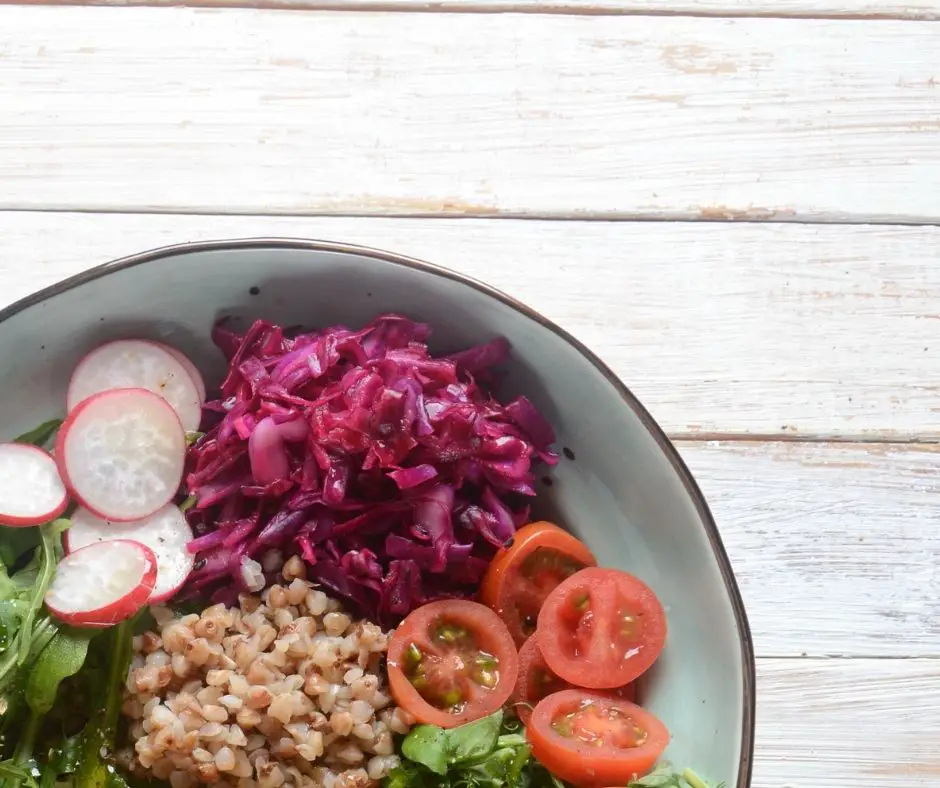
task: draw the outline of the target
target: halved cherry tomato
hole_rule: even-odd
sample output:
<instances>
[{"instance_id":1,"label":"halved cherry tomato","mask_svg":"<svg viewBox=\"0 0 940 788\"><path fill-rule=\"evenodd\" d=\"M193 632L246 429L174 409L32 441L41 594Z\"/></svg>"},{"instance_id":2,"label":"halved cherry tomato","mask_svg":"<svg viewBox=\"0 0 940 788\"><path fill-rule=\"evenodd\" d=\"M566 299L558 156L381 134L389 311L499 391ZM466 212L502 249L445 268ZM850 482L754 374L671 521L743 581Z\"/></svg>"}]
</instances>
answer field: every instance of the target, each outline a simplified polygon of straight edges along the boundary
<instances>
[{"instance_id":1,"label":"halved cherry tomato","mask_svg":"<svg viewBox=\"0 0 940 788\"><path fill-rule=\"evenodd\" d=\"M550 694L568 689L574 689L572 685L557 676L547 665L538 646L538 634L530 637L519 651L519 673L515 688L510 699L510 704L524 725L528 725L534 706ZM623 687L617 688L603 694L632 702L636 702L636 686L634 682Z\"/></svg>"},{"instance_id":2,"label":"halved cherry tomato","mask_svg":"<svg viewBox=\"0 0 940 788\"><path fill-rule=\"evenodd\" d=\"M669 731L656 717L640 707L627 701L581 690L567 690L550 695L537 705L527 728L527 737L534 757L554 775L577 786L627 785L633 778L646 774L653 766L669 742Z\"/></svg>"},{"instance_id":3,"label":"halved cherry tomato","mask_svg":"<svg viewBox=\"0 0 940 788\"><path fill-rule=\"evenodd\" d=\"M587 568L566 579L546 599L538 618L539 647L548 666L561 678L577 686L593 689L608 689L625 685L635 680L653 664L663 649L667 630L665 612L654 592L639 579L625 572L609 569Z\"/></svg>"},{"instance_id":4,"label":"halved cherry tomato","mask_svg":"<svg viewBox=\"0 0 940 788\"><path fill-rule=\"evenodd\" d=\"M538 636L533 634L525 643L519 651L519 673L515 688L510 700L511 705L524 725L528 724L534 706L545 697L559 691L573 688L570 684L557 677L548 667L538 647Z\"/></svg>"},{"instance_id":5,"label":"halved cherry tomato","mask_svg":"<svg viewBox=\"0 0 940 788\"><path fill-rule=\"evenodd\" d=\"M534 631L539 611L547 595L561 582L583 568L596 565L596 560L587 547L573 536L557 526L547 522L535 522L522 527L514 534L512 546L499 552L489 566L480 589L480 600L498 613L506 623L517 645L521 646Z\"/></svg>"},{"instance_id":6,"label":"halved cherry tomato","mask_svg":"<svg viewBox=\"0 0 940 788\"><path fill-rule=\"evenodd\" d=\"M492 610L478 603L462 600L444 600L423 605L407 616L390 640L387 657L390 690L397 704L412 714L420 722L447 728L463 724L493 713L507 701L514 688L518 672L518 655L509 632L504 624Z\"/></svg>"}]
</instances>

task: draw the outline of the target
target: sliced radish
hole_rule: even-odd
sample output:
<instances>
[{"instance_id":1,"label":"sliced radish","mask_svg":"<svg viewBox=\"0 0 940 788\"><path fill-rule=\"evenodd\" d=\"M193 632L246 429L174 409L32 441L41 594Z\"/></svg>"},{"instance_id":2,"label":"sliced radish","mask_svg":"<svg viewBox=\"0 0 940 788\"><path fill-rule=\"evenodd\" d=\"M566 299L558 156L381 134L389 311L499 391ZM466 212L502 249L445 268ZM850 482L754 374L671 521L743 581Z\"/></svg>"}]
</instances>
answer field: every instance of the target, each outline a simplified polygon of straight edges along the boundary
<instances>
[{"instance_id":1,"label":"sliced radish","mask_svg":"<svg viewBox=\"0 0 940 788\"><path fill-rule=\"evenodd\" d=\"M151 549L137 542L126 540L115 540L90 545L67 555L57 565L55 575L45 596L45 602L50 611L61 620L71 625L100 628L107 627L130 618L150 600L157 576L157 561Z\"/></svg>"},{"instance_id":2,"label":"sliced radish","mask_svg":"<svg viewBox=\"0 0 940 788\"><path fill-rule=\"evenodd\" d=\"M122 388L143 388L161 396L173 407L186 431L198 431L201 419L201 402L197 385L185 366L163 345L144 340L118 340L101 345L86 355L73 372L67 392L67 410L72 411L81 402L95 393Z\"/></svg>"},{"instance_id":3,"label":"sliced radish","mask_svg":"<svg viewBox=\"0 0 940 788\"><path fill-rule=\"evenodd\" d=\"M207 391L203 377L194 363L183 352L172 346L161 343L155 343L167 350L187 371L196 387L201 405L206 401Z\"/></svg>"},{"instance_id":4,"label":"sliced radish","mask_svg":"<svg viewBox=\"0 0 940 788\"><path fill-rule=\"evenodd\" d=\"M194 557L187 549L187 545L193 538L193 534L183 514L175 504L168 504L151 516L137 521L120 523L100 518L85 507L79 507L71 517L71 525L64 535L66 551L70 553L100 542L119 540L129 540L138 542L150 548L156 557L157 567L157 577L150 603L162 602L171 597L183 584L192 570Z\"/></svg>"},{"instance_id":5,"label":"sliced radish","mask_svg":"<svg viewBox=\"0 0 940 788\"><path fill-rule=\"evenodd\" d=\"M56 441L56 461L65 484L78 501L100 517L121 522L133 521L148 517L171 501L177 491L182 477L185 455L185 433L173 409L160 397L145 389L117 389L96 394L81 402L70 414L60 429Z\"/></svg>"},{"instance_id":6,"label":"sliced radish","mask_svg":"<svg viewBox=\"0 0 940 788\"><path fill-rule=\"evenodd\" d=\"M34 526L56 518L64 512L68 503L68 494L52 456L40 448L26 444L8 443L0 445L0 524L11 526Z\"/></svg>"}]
</instances>

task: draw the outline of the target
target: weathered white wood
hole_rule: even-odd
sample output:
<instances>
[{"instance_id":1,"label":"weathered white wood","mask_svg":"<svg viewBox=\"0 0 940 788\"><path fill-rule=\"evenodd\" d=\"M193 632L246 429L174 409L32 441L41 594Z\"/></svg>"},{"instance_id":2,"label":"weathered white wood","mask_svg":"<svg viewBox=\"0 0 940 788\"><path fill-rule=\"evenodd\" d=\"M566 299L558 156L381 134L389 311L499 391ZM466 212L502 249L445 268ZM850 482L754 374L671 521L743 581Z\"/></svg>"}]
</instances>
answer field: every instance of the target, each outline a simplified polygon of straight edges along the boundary
<instances>
[{"instance_id":1,"label":"weathered white wood","mask_svg":"<svg viewBox=\"0 0 940 788\"><path fill-rule=\"evenodd\" d=\"M940 218L940 95L937 70L940 28L931 22L877 22L861 28L856 21L490 14L379 14L234 10L1 6L0 19L0 207L291 213L507 214L561 216L930 221Z\"/></svg>"},{"instance_id":2,"label":"weathered white wood","mask_svg":"<svg viewBox=\"0 0 940 788\"><path fill-rule=\"evenodd\" d=\"M608 361L674 437L738 434L902 440L940 440L940 228L679 223L638 223L133 215L0 212L0 299L7 302L108 259L171 243L211 238L274 235L320 238L372 245L437 262L490 283L527 302L574 333Z\"/></svg>"},{"instance_id":3,"label":"weathered white wood","mask_svg":"<svg viewBox=\"0 0 940 788\"><path fill-rule=\"evenodd\" d=\"M921 656L940 657L940 487L940 445L775 443L739 442L680 442L679 449L709 501L739 581L752 627L758 655Z\"/></svg>"},{"instance_id":4,"label":"weathered white wood","mask_svg":"<svg viewBox=\"0 0 940 788\"><path fill-rule=\"evenodd\" d=\"M444 220L310 219L4 213L0 215L0 295L8 301L104 259L171 242L232 235L285 234L342 239L379 245L444 262L529 300L601 352L674 434L693 434L692 427L720 432L778 430L792 415L800 436L839 433L863 424L872 437L899 437L923 432L937 439L937 354L922 351L936 334L940 268L935 264L940 230L928 228L802 227L796 225L630 224ZM940 655L940 573L939 446L706 441L680 442L681 450L714 508L751 614L759 655Z\"/></svg>"},{"instance_id":5,"label":"weathered white wood","mask_svg":"<svg viewBox=\"0 0 940 788\"><path fill-rule=\"evenodd\" d=\"M374 10L458 12L498 12L623 14L646 13L689 14L716 16L758 16L812 18L881 18L934 19L940 16L940 4L935 0L804 0L680 0L674 3L663 0L187 0L57 0L18 0L23 4L55 5L67 4L119 6L165 6L257 8L300 10Z\"/></svg>"},{"instance_id":6,"label":"weathered white wood","mask_svg":"<svg viewBox=\"0 0 940 788\"><path fill-rule=\"evenodd\" d=\"M757 739L753 788L838 788L867 785L883 788L926 788L936 785L940 769L940 663L936 660L765 660L758 662L758 690Z\"/></svg>"}]
</instances>

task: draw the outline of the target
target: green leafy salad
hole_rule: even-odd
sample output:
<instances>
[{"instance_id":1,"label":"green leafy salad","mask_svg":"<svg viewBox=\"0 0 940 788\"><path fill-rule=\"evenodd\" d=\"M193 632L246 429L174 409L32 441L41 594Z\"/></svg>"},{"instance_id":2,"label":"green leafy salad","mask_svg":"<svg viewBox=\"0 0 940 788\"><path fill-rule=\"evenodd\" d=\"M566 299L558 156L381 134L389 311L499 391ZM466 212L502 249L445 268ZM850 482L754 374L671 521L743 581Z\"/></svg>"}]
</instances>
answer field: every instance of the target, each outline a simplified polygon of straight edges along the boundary
<instances>
[{"instance_id":1,"label":"green leafy salad","mask_svg":"<svg viewBox=\"0 0 940 788\"><path fill-rule=\"evenodd\" d=\"M260 320L240 335L220 323L212 333L230 368L218 388L209 392L195 364L177 349L153 340L125 339L104 343L84 356L73 371L65 398L66 420L51 420L0 447L0 788L494 788L712 788L694 773L664 762L673 735L644 698L667 640L667 609L644 579L601 562L569 527L529 518L535 465L562 462L551 426L523 395L503 405L485 387L489 368L509 358L503 339L437 358L424 345L431 329L399 315L381 315L359 332L338 326L304 334Z\"/></svg>"}]
</instances>

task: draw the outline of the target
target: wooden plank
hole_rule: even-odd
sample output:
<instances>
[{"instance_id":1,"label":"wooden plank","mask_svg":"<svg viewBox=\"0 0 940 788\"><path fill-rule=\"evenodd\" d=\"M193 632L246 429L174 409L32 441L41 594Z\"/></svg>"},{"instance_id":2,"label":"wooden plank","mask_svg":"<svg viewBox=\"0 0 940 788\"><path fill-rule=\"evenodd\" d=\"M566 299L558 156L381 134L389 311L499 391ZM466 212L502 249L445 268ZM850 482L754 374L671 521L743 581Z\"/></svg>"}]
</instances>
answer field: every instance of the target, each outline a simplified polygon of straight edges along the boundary
<instances>
[{"instance_id":1,"label":"wooden plank","mask_svg":"<svg viewBox=\"0 0 940 788\"><path fill-rule=\"evenodd\" d=\"M852 425L834 415L858 402L877 402L881 391L902 391L892 381L907 379L934 386L938 371L929 354L917 356L898 329L882 355L875 354L875 332L887 329L892 314L900 327L918 310L916 298L908 289L927 286L938 230L903 228L690 225L397 220L323 220L48 214L0 214L0 293L8 300L109 257L169 242L242 233L326 236L384 245L446 262L523 296L587 340L612 362L674 433L707 413L710 425L723 432L765 426L780 412L808 412L816 395L821 398L814 423L825 433ZM940 585L940 531L936 506L938 445L695 441L682 441L679 447L713 507L745 595L759 654L771 656L828 655L940 655L940 606L933 591ZM879 425L872 436L899 435L917 413L927 426L937 393L902 392L903 408L858 414L858 419ZM854 358L853 366L838 367L840 379L855 386L853 402L839 405L832 370L811 383L828 362L807 363L840 335L860 334L853 351L840 339L827 364ZM798 295L775 302L754 283L762 281L756 270L799 294L812 287L835 288L835 297L820 300ZM859 298L865 312L842 311L856 294L868 292L868 279L893 283L903 295L892 309L893 299ZM644 248L645 262L629 274L614 275L624 249ZM713 314L730 316L727 321L695 319L713 299ZM658 304L653 311L622 308L625 302ZM693 385L724 369L720 385ZM924 309L937 302L935 279L933 294L921 293ZM922 265L902 264L925 254ZM887 368L888 361L909 366Z\"/></svg>"},{"instance_id":2,"label":"wooden plank","mask_svg":"<svg viewBox=\"0 0 940 788\"><path fill-rule=\"evenodd\" d=\"M171 243L212 238L269 235L322 238L371 245L434 261L485 281L531 304L591 346L612 366L673 436L702 438L725 435L882 440L940 440L940 346L937 341L940 295L940 228L677 223L574 222L77 214L0 212L0 300L8 301L108 259Z\"/></svg>"},{"instance_id":3,"label":"wooden plank","mask_svg":"<svg viewBox=\"0 0 940 788\"><path fill-rule=\"evenodd\" d=\"M795 660L765 660L758 662L758 686L757 739L753 788L843 788L848 785L876 785L880 788L927 788L936 784L940 768L937 734L940 729L940 662L933 660L853 660L831 661Z\"/></svg>"},{"instance_id":4,"label":"wooden plank","mask_svg":"<svg viewBox=\"0 0 940 788\"><path fill-rule=\"evenodd\" d=\"M767 656L940 656L940 523L940 511L935 504L940 490L940 445L923 445L720 442L683 442L678 445L710 504L738 578L752 625L756 654Z\"/></svg>"},{"instance_id":5,"label":"wooden plank","mask_svg":"<svg viewBox=\"0 0 940 788\"><path fill-rule=\"evenodd\" d=\"M398 11L461 12L489 13L502 12L590 14L617 15L621 14L656 13L743 17L907 19L924 20L940 18L940 4L935 0L913 0L906 2L887 0L681 0L667 3L661 0L332 0L170 0L18 0L19 4L34 5L174 6L204 8L260 8L289 10Z\"/></svg>"},{"instance_id":6,"label":"wooden plank","mask_svg":"<svg viewBox=\"0 0 940 788\"><path fill-rule=\"evenodd\" d=\"M0 14L0 158L0 207L319 214L418 214L765 220L845 220L925 222L940 219L940 93L936 66L940 29L930 22L884 21L861 28L855 21L491 14L316 13L220 9L3 6Z\"/></svg>"}]
</instances>

